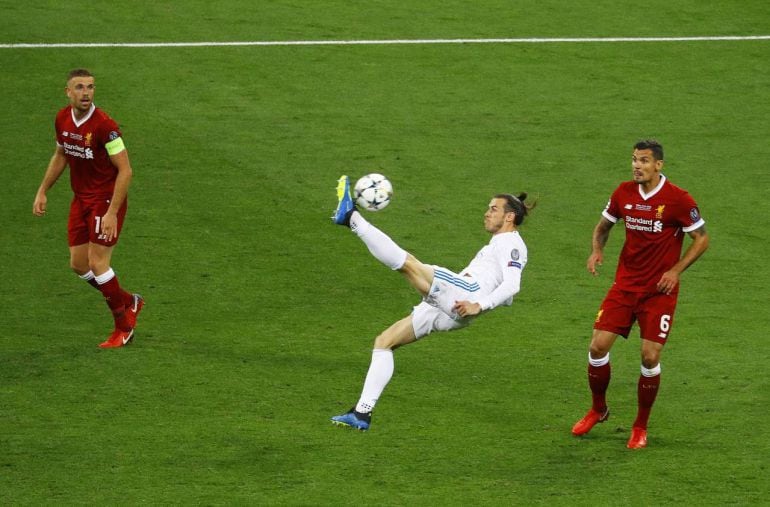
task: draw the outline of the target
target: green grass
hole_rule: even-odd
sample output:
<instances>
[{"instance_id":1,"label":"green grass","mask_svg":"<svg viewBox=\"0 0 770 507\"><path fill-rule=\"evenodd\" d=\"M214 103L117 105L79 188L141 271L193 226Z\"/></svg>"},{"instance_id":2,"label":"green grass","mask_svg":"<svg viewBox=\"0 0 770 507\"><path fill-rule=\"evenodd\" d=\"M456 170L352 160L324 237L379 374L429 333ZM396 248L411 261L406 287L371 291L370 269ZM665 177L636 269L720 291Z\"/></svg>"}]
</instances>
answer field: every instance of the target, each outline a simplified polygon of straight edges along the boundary
<instances>
[{"instance_id":1,"label":"green grass","mask_svg":"<svg viewBox=\"0 0 770 507\"><path fill-rule=\"evenodd\" d=\"M198 48L1 49L4 121L0 125L3 189L0 235L0 504L241 504L722 505L767 504L768 381L765 367L768 269L763 262L767 219L770 41L631 44L449 45ZM378 39L466 37L765 35L769 9L765 2L648 2L643 9L613 2L487 2L376 2L360 8L345 2L229 2L99 4L82 31L64 23L74 12L58 2L0 5L7 14L0 42ZM630 146L644 136L657 136L666 146L668 177L694 194L708 225L713 247L684 276L676 323L662 360L663 380L650 425L650 448L632 453L624 448L635 412L639 356L638 334L613 349L612 419L581 440L568 433L589 404L585 360L593 315L612 279L622 233L615 229L600 278L585 273L591 231L612 189L629 175ZM386 173L396 186L392 205L370 219L422 260L460 270L487 239L480 223L488 198L498 191L528 191L540 203L522 230L531 256L515 306L490 313L461 332L432 336L396 353L396 373L378 405L372 430L364 435L333 428L327 419L356 402L368 364L373 336L406 313L418 299L401 278L375 262L354 236L329 224L337 176L375 171ZM68 271L65 224L70 191L64 179L49 194L49 215L41 220L29 212L53 145L53 115L64 103L63 78L69 68L83 65L97 73L97 102L120 122L135 171L126 226L112 263L124 286L147 297L134 346L103 352L95 347L110 331L110 318L100 296Z\"/></svg>"}]
</instances>

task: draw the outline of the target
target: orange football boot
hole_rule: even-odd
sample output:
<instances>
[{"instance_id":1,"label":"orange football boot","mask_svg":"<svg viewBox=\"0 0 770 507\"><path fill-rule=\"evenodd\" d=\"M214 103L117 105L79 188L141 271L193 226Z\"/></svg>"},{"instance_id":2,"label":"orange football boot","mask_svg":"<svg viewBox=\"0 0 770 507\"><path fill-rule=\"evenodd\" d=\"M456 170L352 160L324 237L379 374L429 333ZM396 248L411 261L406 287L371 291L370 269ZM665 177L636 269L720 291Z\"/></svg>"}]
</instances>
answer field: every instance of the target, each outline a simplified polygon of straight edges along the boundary
<instances>
[{"instance_id":1,"label":"orange football boot","mask_svg":"<svg viewBox=\"0 0 770 507\"><path fill-rule=\"evenodd\" d=\"M126 306L125 312L126 318L129 325L132 329L135 328L138 315L142 309L144 305L144 299L138 294L132 294L133 303L127 307Z\"/></svg>"},{"instance_id":2,"label":"orange football boot","mask_svg":"<svg viewBox=\"0 0 770 507\"><path fill-rule=\"evenodd\" d=\"M627 448L632 449L639 449L643 448L647 446L647 430L643 428L637 427L632 427L632 431L631 436L627 444Z\"/></svg>"},{"instance_id":3,"label":"orange football boot","mask_svg":"<svg viewBox=\"0 0 770 507\"><path fill-rule=\"evenodd\" d=\"M110 336L107 340L99 344L99 348L115 348L122 347L126 345L132 341L133 337L133 329L126 331L118 330L116 329Z\"/></svg>"},{"instance_id":4,"label":"orange football boot","mask_svg":"<svg viewBox=\"0 0 770 507\"><path fill-rule=\"evenodd\" d=\"M575 436L583 435L589 432L596 424L601 423L607 420L609 416L609 409L607 409L602 413L595 411L592 407L586 415L573 426L572 433Z\"/></svg>"}]
</instances>

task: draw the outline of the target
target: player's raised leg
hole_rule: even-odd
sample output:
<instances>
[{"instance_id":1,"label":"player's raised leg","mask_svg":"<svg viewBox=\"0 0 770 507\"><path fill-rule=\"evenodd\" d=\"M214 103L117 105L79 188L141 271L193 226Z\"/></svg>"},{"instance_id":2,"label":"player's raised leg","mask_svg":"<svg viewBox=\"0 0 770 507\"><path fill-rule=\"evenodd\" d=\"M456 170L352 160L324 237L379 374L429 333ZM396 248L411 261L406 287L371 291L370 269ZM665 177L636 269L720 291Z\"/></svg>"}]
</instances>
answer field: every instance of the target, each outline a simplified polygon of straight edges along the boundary
<instances>
[{"instance_id":1,"label":"player's raised leg","mask_svg":"<svg viewBox=\"0 0 770 507\"><path fill-rule=\"evenodd\" d=\"M366 220L362 214L357 210L350 195L349 181L347 176L342 176L338 181L337 193L338 197L338 205L332 218L335 223L348 226L362 241L373 256L383 264L391 269L401 272L413 287L417 289L423 296L427 295L433 281L434 271L432 266L424 264L403 249L386 234Z\"/></svg>"}]
</instances>

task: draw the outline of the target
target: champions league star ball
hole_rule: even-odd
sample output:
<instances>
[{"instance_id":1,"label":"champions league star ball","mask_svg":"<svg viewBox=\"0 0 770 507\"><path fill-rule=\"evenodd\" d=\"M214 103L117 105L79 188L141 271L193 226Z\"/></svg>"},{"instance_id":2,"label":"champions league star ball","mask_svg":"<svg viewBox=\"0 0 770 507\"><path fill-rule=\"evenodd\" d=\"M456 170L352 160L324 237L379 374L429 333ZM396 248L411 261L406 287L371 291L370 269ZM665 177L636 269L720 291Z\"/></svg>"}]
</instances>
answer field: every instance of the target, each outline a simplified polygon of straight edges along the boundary
<instances>
[{"instance_id":1,"label":"champions league star ball","mask_svg":"<svg viewBox=\"0 0 770 507\"><path fill-rule=\"evenodd\" d=\"M393 191L392 185L388 179L381 174L375 173L371 173L359 179L355 185L354 190L354 198L358 206L370 211L378 211L387 207L390 202Z\"/></svg>"}]
</instances>

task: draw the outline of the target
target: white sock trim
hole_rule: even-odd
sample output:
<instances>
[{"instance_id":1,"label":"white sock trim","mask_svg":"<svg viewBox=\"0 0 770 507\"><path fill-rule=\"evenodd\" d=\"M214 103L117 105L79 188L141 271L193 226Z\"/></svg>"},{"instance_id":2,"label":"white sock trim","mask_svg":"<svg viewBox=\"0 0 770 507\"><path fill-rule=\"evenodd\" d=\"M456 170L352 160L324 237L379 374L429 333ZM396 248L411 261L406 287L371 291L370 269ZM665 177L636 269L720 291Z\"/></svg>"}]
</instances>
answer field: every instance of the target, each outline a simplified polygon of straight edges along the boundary
<instances>
[{"instance_id":1,"label":"white sock trim","mask_svg":"<svg viewBox=\"0 0 770 507\"><path fill-rule=\"evenodd\" d=\"M100 285L102 285L108 282L115 277L115 274L112 268L108 268L108 270L104 273L100 275L95 276L96 281Z\"/></svg>"},{"instance_id":2,"label":"white sock trim","mask_svg":"<svg viewBox=\"0 0 770 507\"><path fill-rule=\"evenodd\" d=\"M588 360L590 365L596 367L600 367L605 365L609 363L610 359L610 355L608 352L603 358L595 359L591 357L590 351L588 355Z\"/></svg>"},{"instance_id":3,"label":"white sock trim","mask_svg":"<svg viewBox=\"0 0 770 507\"><path fill-rule=\"evenodd\" d=\"M402 268L406 262L408 255L408 254L405 250L401 249L399 253L400 256L398 261L388 267L391 267L394 271Z\"/></svg>"},{"instance_id":4,"label":"white sock trim","mask_svg":"<svg viewBox=\"0 0 770 507\"><path fill-rule=\"evenodd\" d=\"M661 374L661 369L660 362L659 364L652 368L653 369L648 369L643 366L645 365L641 365L641 375L645 377L653 377L657 376Z\"/></svg>"},{"instance_id":5,"label":"white sock trim","mask_svg":"<svg viewBox=\"0 0 770 507\"><path fill-rule=\"evenodd\" d=\"M94 272L89 270L87 273L80 275L77 276L85 281L89 281L95 278Z\"/></svg>"}]
</instances>

